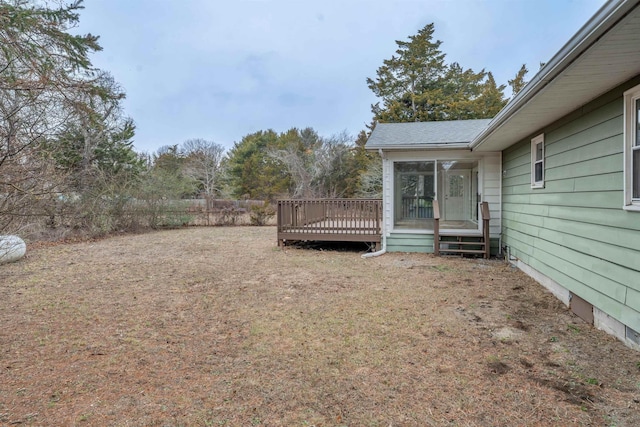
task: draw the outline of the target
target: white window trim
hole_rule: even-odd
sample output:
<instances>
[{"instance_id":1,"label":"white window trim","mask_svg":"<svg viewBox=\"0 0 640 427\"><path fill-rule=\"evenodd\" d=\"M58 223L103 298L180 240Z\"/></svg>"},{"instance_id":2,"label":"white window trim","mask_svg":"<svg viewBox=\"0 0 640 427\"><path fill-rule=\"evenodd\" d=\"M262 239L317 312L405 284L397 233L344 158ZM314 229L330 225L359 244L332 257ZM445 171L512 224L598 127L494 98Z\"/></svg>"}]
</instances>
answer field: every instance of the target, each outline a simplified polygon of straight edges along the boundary
<instances>
[{"instance_id":1,"label":"white window trim","mask_svg":"<svg viewBox=\"0 0 640 427\"><path fill-rule=\"evenodd\" d=\"M640 98L640 84L629 90L624 93L624 204L623 209L633 211L640 211L640 199L633 200L632 183L633 168L632 159L632 153L636 136L636 128L635 124L637 119L635 108L636 101Z\"/></svg>"},{"instance_id":2,"label":"white window trim","mask_svg":"<svg viewBox=\"0 0 640 427\"><path fill-rule=\"evenodd\" d=\"M545 184L545 153L544 134L540 134L531 140L531 188L535 189L540 188L544 188ZM536 163L542 163L542 180L538 181L535 180L535 167ZM542 159L536 162L536 146L542 142Z\"/></svg>"}]
</instances>

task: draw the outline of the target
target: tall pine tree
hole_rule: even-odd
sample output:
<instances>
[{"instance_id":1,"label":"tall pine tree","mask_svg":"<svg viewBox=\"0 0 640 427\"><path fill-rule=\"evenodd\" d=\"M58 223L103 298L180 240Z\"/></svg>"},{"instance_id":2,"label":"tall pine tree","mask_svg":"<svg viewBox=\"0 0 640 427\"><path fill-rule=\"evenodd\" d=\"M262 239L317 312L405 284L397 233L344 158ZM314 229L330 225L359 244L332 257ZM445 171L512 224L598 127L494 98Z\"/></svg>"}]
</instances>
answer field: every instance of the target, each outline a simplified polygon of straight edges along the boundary
<instances>
[{"instance_id":1,"label":"tall pine tree","mask_svg":"<svg viewBox=\"0 0 640 427\"><path fill-rule=\"evenodd\" d=\"M382 106L378 103L371 107L376 120L387 121L421 121L430 119L434 102L437 98L438 84L446 72L446 67L444 63L445 54L440 51L441 40L433 41L434 24L430 24L419 30L417 35L409 36L409 41L396 41L398 48L395 55L384 61L382 66L378 68L376 79L367 78L368 87L382 100Z\"/></svg>"},{"instance_id":2,"label":"tall pine tree","mask_svg":"<svg viewBox=\"0 0 640 427\"><path fill-rule=\"evenodd\" d=\"M464 69L459 63L445 64L445 55L440 49L442 42L433 40L434 23L427 25L405 41L396 41L398 48L395 55L384 61L377 71L377 78L367 78L367 85L381 101L371 106L375 121L386 122L436 121L487 118L493 117L506 102L503 95L504 85L498 86L492 75L484 70L476 72L471 69Z\"/></svg>"},{"instance_id":3,"label":"tall pine tree","mask_svg":"<svg viewBox=\"0 0 640 427\"><path fill-rule=\"evenodd\" d=\"M526 75L529 71L524 63L517 73L514 79L507 81L512 90L512 97L515 97L527 83L525 79Z\"/></svg>"}]
</instances>

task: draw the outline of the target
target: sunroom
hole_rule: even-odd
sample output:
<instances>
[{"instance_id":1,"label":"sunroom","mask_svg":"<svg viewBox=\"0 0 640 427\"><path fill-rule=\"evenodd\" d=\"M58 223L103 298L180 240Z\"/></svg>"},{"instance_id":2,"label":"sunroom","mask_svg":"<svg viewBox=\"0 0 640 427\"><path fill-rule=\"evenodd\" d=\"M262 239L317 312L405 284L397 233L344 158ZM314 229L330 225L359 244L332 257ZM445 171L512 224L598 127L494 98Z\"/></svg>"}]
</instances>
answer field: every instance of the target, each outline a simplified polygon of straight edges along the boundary
<instances>
[{"instance_id":1,"label":"sunroom","mask_svg":"<svg viewBox=\"0 0 640 427\"><path fill-rule=\"evenodd\" d=\"M386 241L387 251L434 252L434 229L438 228L443 235L460 236L478 236L484 233L480 207L482 202L487 202L491 217L489 225L492 244L497 249L500 230L500 153L476 153L469 150L468 145L479 132L487 126L490 120L466 120L460 121L404 123L391 124L378 123L365 147L380 152L383 163L383 237Z\"/></svg>"}]
</instances>

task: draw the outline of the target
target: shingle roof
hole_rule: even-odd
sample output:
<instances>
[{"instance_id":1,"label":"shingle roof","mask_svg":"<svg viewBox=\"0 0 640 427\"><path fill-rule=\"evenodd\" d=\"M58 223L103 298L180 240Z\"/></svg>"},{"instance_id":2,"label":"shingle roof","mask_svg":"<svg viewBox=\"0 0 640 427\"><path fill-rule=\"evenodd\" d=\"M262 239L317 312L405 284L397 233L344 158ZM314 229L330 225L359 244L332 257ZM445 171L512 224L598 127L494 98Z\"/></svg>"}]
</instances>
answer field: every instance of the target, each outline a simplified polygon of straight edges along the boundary
<instances>
[{"instance_id":1,"label":"shingle roof","mask_svg":"<svg viewBox=\"0 0 640 427\"><path fill-rule=\"evenodd\" d=\"M437 121L429 122L391 123L378 123L369 138L365 146L366 149L403 149L448 147L453 148L465 148L489 123L491 119L480 119L476 120Z\"/></svg>"}]
</instances>

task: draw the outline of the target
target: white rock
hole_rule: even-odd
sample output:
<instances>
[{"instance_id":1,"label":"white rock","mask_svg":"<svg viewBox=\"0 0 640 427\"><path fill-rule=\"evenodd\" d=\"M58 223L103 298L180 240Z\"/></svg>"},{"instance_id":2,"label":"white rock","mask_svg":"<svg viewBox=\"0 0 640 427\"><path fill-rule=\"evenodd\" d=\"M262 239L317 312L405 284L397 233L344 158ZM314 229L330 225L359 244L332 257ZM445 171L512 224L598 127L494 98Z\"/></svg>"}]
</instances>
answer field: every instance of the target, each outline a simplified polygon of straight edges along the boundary
<instances>
[{"instance_id":1,"label":"white rock","mask_svg":"<svg viewBox=\"0 0 640 427\"><path fill-rule=\"evenodd\" d=\"M20 259L25 255L26 251L26 244L20 237L12 235L7 235L3 236L0 236L0 264L16 261Z\"/></svg>"}]
</instances>

